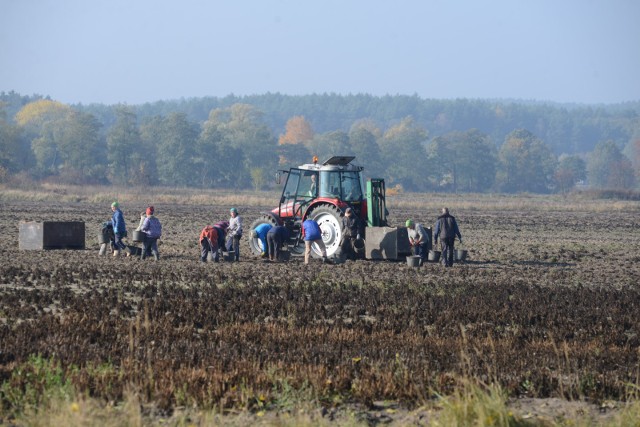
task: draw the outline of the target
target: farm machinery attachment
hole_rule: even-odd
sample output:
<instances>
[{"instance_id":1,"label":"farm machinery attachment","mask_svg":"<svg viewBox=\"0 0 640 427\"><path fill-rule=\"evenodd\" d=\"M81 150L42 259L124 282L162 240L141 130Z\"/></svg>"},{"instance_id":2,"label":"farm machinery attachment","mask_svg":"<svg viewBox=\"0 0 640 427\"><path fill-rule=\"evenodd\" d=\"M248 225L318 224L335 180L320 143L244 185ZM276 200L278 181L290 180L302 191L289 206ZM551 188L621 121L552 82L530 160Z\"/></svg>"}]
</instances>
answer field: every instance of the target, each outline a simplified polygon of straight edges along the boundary
<instances>
[{"instance_id":1,"label":"farm machinery attachment","mask_svg":"<svg viewBox=\"0 0 640 427\"><path fill-rule=\"evenodd\" d=\"M304 252L304 242L302 236L302 222L309 218L314 220L319 224L328 256L335 259L340 257L340 244L342 237L342 217L346 209L350 207L366 226L364 240L358 243L358 253L361 257L369 259L405 259L411 252L406 227L390 227L387 222L385 184L383 179L373 178L366 181L366 192L363 192L362 166L353 165L354 156L334 156L319 165L315 156L312 163L280 171L276 175L276 182L280 185L281 178L286 174L286 179L278 206L269 212L263 212L250 226L251 231L263 223L286 226L289 231L290 237L288 246L292 256L302 256ZM253 237L249 232L249 245L253 254L258 255L264 251L261 240ZM320 249L314 244L312 248L312 257L321 257Z\"/></svg>"}]
</instances>

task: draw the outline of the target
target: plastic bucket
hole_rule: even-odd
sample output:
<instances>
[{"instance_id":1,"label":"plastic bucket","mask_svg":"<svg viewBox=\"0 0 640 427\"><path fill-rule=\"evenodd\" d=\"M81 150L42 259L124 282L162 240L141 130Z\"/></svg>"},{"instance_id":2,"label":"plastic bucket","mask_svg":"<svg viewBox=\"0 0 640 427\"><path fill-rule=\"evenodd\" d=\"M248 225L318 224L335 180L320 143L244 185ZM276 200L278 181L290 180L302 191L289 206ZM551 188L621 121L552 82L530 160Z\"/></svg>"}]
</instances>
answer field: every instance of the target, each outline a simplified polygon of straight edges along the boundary
<instances>
[{"instance_id":1,"label":"plastic bucket","mask_svg":"<svg viewBox=\"0 0 640 427\"><path fill-rule=\"evenodd\" d=\"M467 250L457 249L455 251L455 260L458 261L465 261L467 257L468 253L468 251Z\"/></svg>"},{"instance_id":2,"label":"plastic bucket","mask_svg":"<svg viewBox=\"0 0 640 427\"><path fill-rule=\"evenodd\" d=\"M100 244L109 243L110 239L109 238L109 234L104 232L99 234L98 235L98 243Z\"/></svg>"},{"instance_id":3,"label":"plastic bucket","mask_svg":"<svg viewBox=\"0 0 640 427\"><path fill-rule=\"evenodd\" d=\"M365 243L364 239L356 239L355 241L354 239L353 245L355 253L360 255L365 253Z\"/></svg>"},{"instance_id":4,"label":"plastic bucket","mask_svg":"<svg viewBox=\"0 0 640 427\"><path fill-rule=\"evenodd\" d=\"M284 251L280 250L278 254L278 260L281 261L285 261L285 262L290 260L291 253L287 250L288 251Z\"/></svg>"},{"instance_id":5,"label":"plastic bucket","mask_svg":"<svg viewBox=\"0 0 640 427\"><path fill-rule=\"evenodd\" d=\"M145 233L141 231L137 230L136 229L133 233L132 240L135 242L143 242L144 240Z\"/></svg>"},{"instance_id":6,"label":"plastic bucket","mask_svg":"<svg viewBox=\"0 0 640 427\"><path fill-rule=\"evenodd\" d=\"M137 247L133 246L127 246L127 249L126 249L130 256L140 256L142 252L142 248Z\"/></svg>"},{"instance_id":7,"label":"plastic bucket","mask_svg":"<svg viewBox=\"0 0 640 427\"><path fill-rule=\"evenodd\" d=\"M235 253L233 252L223 252L223 260L226 262L234 262L235 258Z\"/></svg>"},{"instance_id":8,"label":"plastic bucket","mask_svg":"<svg viewBox=\"0 0 640 427\"><path fill-rule=\"evenodd\" d=\"M439 261L441 254L441 252L440 251L436 251L430 250L428 256L428 261L437 262Z\"/></svg>"},{"instance_id":9,"label":"plastic bucket","mask_svg":"<svg viewBox=\"0 0 640 427\"><path fill-rule=\"evenodd\" d=\"M410 267L419 267L420 265L421 257L419 256L407 256L406 261L407 259L407 265Z\"/></svg>"}]
</instances>

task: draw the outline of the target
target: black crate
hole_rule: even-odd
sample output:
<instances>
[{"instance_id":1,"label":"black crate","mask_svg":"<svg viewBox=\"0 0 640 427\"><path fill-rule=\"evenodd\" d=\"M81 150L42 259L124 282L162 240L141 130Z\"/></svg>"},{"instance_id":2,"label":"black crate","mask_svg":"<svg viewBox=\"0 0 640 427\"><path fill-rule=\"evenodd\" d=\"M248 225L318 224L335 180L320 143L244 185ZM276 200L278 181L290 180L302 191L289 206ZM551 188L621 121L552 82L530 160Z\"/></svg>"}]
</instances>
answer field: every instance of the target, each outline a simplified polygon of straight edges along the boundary
<instances>
[{"instance_id":1,"label":"black crate","mask_svg":"<svg viewBox=\"0 0 640 427\"><path fill-rule=\"evenodd\" d=\"M45 221L43 222L24 222L19 224L19 248L23 250L67 249L85 249L85 223L80 221L66 222Z\"/></svg>"}]
</instances>

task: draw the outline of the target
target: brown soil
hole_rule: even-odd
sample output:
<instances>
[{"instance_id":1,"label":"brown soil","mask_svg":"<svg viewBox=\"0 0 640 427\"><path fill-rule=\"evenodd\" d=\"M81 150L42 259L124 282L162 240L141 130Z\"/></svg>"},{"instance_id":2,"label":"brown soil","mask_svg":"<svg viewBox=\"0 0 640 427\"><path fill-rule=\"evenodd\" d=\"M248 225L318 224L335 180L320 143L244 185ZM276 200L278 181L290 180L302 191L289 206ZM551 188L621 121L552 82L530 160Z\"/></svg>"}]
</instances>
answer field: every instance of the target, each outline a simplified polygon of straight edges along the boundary
<instances>
[{"instance_id":1,"label":"brown soil","mask_svg":"<svg viewBox=\"0 0 640 427\"><path fill-rule=\"evenodd\" d=\"M259 409L282 400L283 378L296 390L311 390L322 406L332 408L337 402L359 404L375 415L377 400L393 401L410 410L431 399L431 391L452 392L461 376L500 384L513 396L513 409L540 418L574 411L608 413L605 402L625 400L629 383L638 386L640 330L640 215L620 209L607 212L470 209L455 210L469 255L467 261L447 270L433 263L414 270L399 262L356 261L338 265L303 265L298 259L278 264L265 263L250 255L243 241L240 263L199 264L197 235L205 224L227 219L228 206L155 206L164 231L160 261L98 256L97 236L101 223L111 216L107 205L8 202L0 206L0 380L7 380L15 367L34 353L59 360L62 367L80 367L71 373L74 384L100 398L118 400L128 384L134 384L154 403L167 410L183 404L180 397L204 407ZM87 236L87 250L18 251L18 222L85 220ZM395 209L391 221L398 224L410 217L429 226L436 216L412 209ZM112 377L97 379L88 368L108 362L117 368ZM136 227L142 206L123 207L129 230ZM241 211L247 227L262 209L256 207ZM382 411L393 420L407 412Z\"/></svg>"}]
</instances>

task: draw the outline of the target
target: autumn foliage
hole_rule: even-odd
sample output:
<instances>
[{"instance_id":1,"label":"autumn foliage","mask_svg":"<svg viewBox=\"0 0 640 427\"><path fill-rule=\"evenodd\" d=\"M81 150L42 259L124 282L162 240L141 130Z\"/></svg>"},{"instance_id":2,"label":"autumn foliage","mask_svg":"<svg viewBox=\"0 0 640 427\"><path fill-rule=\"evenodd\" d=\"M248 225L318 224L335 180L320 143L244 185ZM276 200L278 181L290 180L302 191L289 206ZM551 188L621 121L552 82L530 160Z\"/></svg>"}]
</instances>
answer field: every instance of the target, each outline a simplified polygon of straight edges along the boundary
<instances>
[{"instance_id":1,"label":"autumn foliage","mask_svg":"<svg viewBox=\"0 0 640 427\"><path fill-rule=\"evenodd\" d=\"M308 121L302 116L294 116L286 122L286 133L279 136L279 145L290 144L300 144L309 141L314 137L314 133Z\"/></svg>"}]
</instances>

